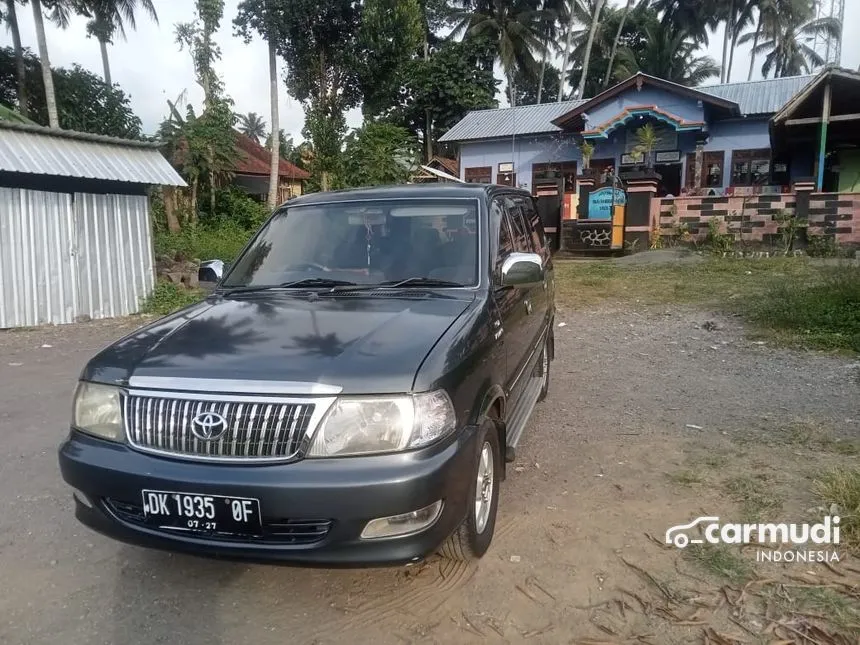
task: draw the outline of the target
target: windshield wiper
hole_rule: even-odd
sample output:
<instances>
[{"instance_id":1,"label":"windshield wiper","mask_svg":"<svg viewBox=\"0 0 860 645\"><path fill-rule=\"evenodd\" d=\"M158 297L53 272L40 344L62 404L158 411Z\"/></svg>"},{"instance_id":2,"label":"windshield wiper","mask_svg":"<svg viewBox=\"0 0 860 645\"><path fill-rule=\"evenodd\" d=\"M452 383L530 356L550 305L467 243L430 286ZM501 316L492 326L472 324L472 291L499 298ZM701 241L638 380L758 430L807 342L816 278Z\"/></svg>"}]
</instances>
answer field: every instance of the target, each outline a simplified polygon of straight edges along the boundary
<instances>
[{"instance_id":1,"label":"windshield wiper","mask_svg":"<svg viewBox=\"0 0 860 645\"><path fill-rule=\"evenodd\" d=\"M324 278L315 277L286 282L275 285L265 285L253 286L225 287L229 293L244 293L262 291L277 289L286 289L300 287L327 287L350 286L356 285L356 283L350 281Z\"/></svg>"},{"instance_id":2,"label":"windshield wiper","mask_svg":"<svg viewBox=\"0 0 860 645\"><path fill-rule=\"evenodd\" d=\"M389 288L396 288L410 286L443 287L464 287L462 283L440 279L425 277L412 277L396 281L388 281L379 283L379 286Z\"/></svg>"}]
</instances>

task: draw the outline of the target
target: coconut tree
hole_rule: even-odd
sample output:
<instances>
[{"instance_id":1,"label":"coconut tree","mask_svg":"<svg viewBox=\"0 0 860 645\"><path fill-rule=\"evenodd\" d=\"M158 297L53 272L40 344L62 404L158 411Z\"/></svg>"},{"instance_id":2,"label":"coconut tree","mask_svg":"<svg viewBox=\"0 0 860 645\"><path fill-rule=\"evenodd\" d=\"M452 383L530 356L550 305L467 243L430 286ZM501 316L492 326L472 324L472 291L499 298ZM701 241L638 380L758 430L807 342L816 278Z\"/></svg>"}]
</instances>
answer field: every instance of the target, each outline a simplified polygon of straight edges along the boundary
<instances>
[{"instance_id":1,"label":"coconut tree","mask_svg":"<svg viewBox=\"0 0 860 645\"><path fill-rule=\"evenodd\" d=\"M465 10L455 11L452 15L455 25L451 36L488 40L494 44L496 60L500 63L508 83L509 97L512 106L516 105L516 95L514 85L515 72L517 68L533 73L537 72L536 54L541 54L544 49L542 38L545 14L542 10L533 8L532 4L521 0L513 2L509 0L490 0L482 3L474 10Z\"/></svg>"},{"instance_id":2,"label":"coconut tree","mask_svg":"<svg viewBox=\"0 0 860 645\"><path fill-rule=\"evenodd\" d=\"M126 36L125 25L136 30L136 20L135 13L139 8L146 12L153 21L158 23L158 17L152 0L80 0L82 4L77 7L77 11L87 15L91 18L87 25L87 33L98 40L100 46L105 84L112 85L108 51L108 45L113 43L113 39L118 32L124 40Z\"/></svg>"},{"instance_id":3,"label":"coconut tree","mask_svg":"<svg viewBox=\"0 0 860 645\"><path fill-rule=\"evenodd\" d=\"M4 18L7 23L12 36L16 67L18 110L19 113L26 118L28 117L28 99L26 79L26 69L17 18L16 9L16 0L6 0L5 3L6 10Z\"/></svg>"},{"instance_id":4,"label":"coconut tree","mask_svg":"<svg viewBox=\"0 0 860 645\"><path fill-rule=\"evenodd\" d=\"M592 17L582 65L582 70L578 87L575 93L575 97L582 98L584 92L585 86L595 34L600 23L600 15L606 0L596 0Z\"/></svg>"},{"instance_id":5,"label":"coconut tree","mask_svg":"<svg viewBox=\"0 0 860 645\"><path fill-rule=\"evenodd\" d=\"M842 26L838 19L830 17L809 19L813 14L811 7L808 12L799 12L795 13L779 11L776 15L777 20L767 30L764 41L759 43L754 49L755 55L763 55L764 59L761 70L763 76L768 77L772 71L775 78L808 73L825 64L823 58L808 44L817 36L823 35L835 38L841 38Z\"/></svg>"},{"instance_id":6,"label":"coconut tree","mask_svg":"<svg viewBox=\"0 0 860 645\"><path fill-rule=\"evenodd\" d=\"M719 74L720 68L712 58L698 55L699 48L690 36L683 31L663 24L658 24L645 27L645 47L635 55L626 48L619 49L618 56L619 73L629 76L639 71L680 84L688 86L696 86Z\"/></svg>"},{"instance_id":7,"label":"coconut tree","mask_svg":"<svg viewBox=\"0 0 860 645\"><path fill-rule=\"evenodd\" d=\"M254 112L250 112L247 114L241 114L237 115L239 128L240 132L252 139L257 143L266 137L266 124L260 115Z\"/></svg>"},{"instance_id":8,"label":"coconut tree","mask_svg":"<svg viewBox=\"0 0 860 645\"><path fill-rule=\"evenodd\" d=\"M49 127L54 128L59 128L59 121L54 87L43 17L43 9L41 0L30 0L33 13L43 79L45 90ZM63 15L61 5L53 6L55 14L60 17Z\"/></svg>"},{"instance_id":9,"label":"coconut tree","mask_svg":"<svg viewBox=\"0 0 860 645\"><path fill-rule=\"evenodd\" d=\"M614 63L617 52L618 44L626 22L627 18L630 13L634 0L627 0L625 7L614 38L609 59L602 83L602 88L607 88L611 77Z\"/></svg>"},{"instance_id":10,"label":"coconut tree","mask_svg":"<svg viewBox=\"0 0 860 645\"><path fill-rule=\"evenodd\" d=\"M558 51L557 41L560 31L560 26L566 23L569 19L569 10L566 0L543 0L541 7L544 13L541 30L543 34L540 68L537 91L537 103L541 104L547 65L547 59L550 53Z\"/></svg>"}]
</instances>

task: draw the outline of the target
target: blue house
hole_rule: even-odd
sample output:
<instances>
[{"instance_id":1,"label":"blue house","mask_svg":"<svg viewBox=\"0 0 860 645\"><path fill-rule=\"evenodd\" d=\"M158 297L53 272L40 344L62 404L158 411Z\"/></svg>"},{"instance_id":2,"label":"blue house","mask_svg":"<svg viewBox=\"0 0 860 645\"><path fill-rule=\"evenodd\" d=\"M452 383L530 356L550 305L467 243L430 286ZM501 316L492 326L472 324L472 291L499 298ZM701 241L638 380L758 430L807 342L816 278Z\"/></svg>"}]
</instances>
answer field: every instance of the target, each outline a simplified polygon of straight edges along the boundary
<instances>
[{"instance_id":1,"label":"blue house","mask_svg":"<svg viewBox=\"0 0 860 645\"><path fill-rule=\"evenodd\" d=\"M691 88L639 73L590 99L470 112L439 140L457 144L461 180L518 186L535 192L541 178L560 177L565 195L574 195L585 164L581 150L585 141L594 148L589 160L593 174L618 175L640 168L646 160L661 177L656 196L705 195L724 196L786 193L797 179L818 177L818 191L841 191L840 172L846 176L860 168L858 151L860 115L848 107L860 99L860 73L828 68L820 74ZM842 96L846 105L839 124L846 134L836 142L820 124L830 119L830 108ZM645 124L652 124L658 142L645 160L637 134ZM805 118L790 118L795 110L803 111ZM827 147L826 153L819 140L822 129Z\"/></svg>"}]
</instances>

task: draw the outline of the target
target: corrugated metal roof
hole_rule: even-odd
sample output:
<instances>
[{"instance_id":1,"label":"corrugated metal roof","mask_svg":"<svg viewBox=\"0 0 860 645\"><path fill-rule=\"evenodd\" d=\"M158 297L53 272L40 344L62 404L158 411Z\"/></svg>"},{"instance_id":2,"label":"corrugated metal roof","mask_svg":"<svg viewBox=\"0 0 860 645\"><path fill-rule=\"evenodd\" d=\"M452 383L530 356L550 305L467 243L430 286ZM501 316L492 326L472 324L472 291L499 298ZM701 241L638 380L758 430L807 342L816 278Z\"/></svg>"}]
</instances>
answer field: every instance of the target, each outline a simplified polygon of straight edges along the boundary
<instances>
[{"instance_id":1,"label":"corrugated metal roof","mask_svg":"<svg viewBox=\"0 0 860 645\"><path fill-rule=\"evenodd\" d=\"M746 115L754 115L771 114L778 111L813 79L815 75L799 76L698 87L700 91L738 103L741 114Z\"/></svg>"},{"instance_id":2,"label":"corrugated metal roof","mask_svg":"<svg viewBox=\"0 0 860 645\"><path fill-rule=\"evenodd\" d=\"M42 127L0 123L0 171L119 181L155 185L186 186L185 182L153 144L53 130Z\"/></svg>"},{"instance_id":3,"label":"corrugated metal roof","mask_svg":"<svg viewBox=\"0 0 860 645\"><path fill-rule=\"evenodd\" d=\"M550 122L589 100L583 100L495 109L471 112L441 137L439 141L460 141L542 133L560 131ZM814 75L792 77L698 87L694 89L738 104L741 115L774 114L813 79Z\"/></svg>"},{"instance_id":4,"label":"corrugated metal roof","mask_svg":"<svg viewBox=\"0 0 860 645\"><path fill-rule=\"evenodd\" d=\"M471 112L441 137L439 141L458 141L491 138L561 131L551 121L573 109L585 101L577 100L573 101L546 103L542 104L476 111Z\"/></svg>"}]
</instances>

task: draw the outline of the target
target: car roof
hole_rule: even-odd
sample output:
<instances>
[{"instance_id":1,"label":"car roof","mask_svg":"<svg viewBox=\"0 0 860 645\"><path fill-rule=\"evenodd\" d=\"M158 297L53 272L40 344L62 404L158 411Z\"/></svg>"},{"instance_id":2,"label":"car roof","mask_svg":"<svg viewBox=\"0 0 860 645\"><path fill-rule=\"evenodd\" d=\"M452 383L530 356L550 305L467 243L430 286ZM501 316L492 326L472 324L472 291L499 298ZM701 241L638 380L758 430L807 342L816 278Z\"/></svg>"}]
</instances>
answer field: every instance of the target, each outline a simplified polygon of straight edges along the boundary
<instances>
[{"instance_id":1,"label":"car roof","mask_svg":"<svg viewBox=\"0 0 860 645\"><path fill-rule=\"evenodd\" d=\"M284 206L292 206L347 201L358 201L384 199L449 198L485 198L501 192L514 192L527 196L531 194L526 190L493 184L463 183L439 183L435 184L414 184L370 187L364 188L312 193L290 199Z\"/></svg>"}]
</instances>

